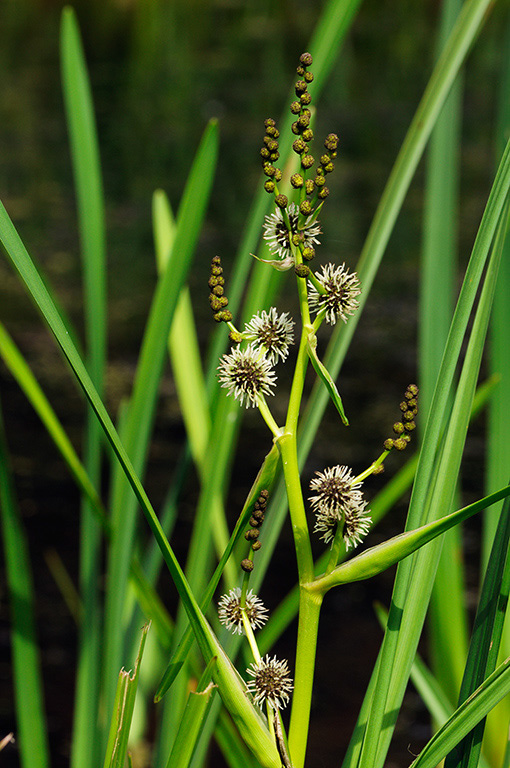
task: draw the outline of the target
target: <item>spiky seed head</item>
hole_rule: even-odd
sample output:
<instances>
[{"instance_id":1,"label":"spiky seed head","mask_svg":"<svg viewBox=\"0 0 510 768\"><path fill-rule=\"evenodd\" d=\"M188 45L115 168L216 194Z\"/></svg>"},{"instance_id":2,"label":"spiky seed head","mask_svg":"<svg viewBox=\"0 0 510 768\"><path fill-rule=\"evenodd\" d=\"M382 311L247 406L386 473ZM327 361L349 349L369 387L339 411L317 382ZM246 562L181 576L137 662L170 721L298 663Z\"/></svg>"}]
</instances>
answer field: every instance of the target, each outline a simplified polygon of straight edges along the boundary
<instances>
[{"instance_id":1,"label":"spiky seed head","mask_svg":"<svg viewBox=\"0 0 510 768\"><path fill-rule=\"evenodd\" d=\"M322 271L314 274L325 291L321 293L312 285L309 294L309 304L311 309L317 313L324 309L326 322L334 325L338 316L346 323L348 315L352 315L358 309L359 303L356 298L361 292L359 280L356 273L351 273L346 269L345 264L338 266L330 263L323 266Z\"/></svg>"},{"instance_id":2,"label":"spiky seed head","mask_svg":"<svg viewBox=\"0 0 510 768\"><path fill-rule=\"evenodd\" d=\"M274 364L280 359L284 360L288 356L289 348L294 342L293 328L294 322L287 313L278 314L276 308L271 307L269 312L263 311L254 315L245 326L244 335L252 344L255 349L263 351L269 363Z\"/></svg>"},{"instance_id":3,"label":"spiky seed head","mask_svg":"<svg viewBox=\"0 0 510 768\"><path fill-rule=\"evenodd\" d=\"M316 515L316 521L314 532L321 533L321 538L326 543L333 542L339 524L343 525L342 535L347 549L358 544L366 535L370 529L371 519L366 508L367 504L360 489L361 483L355 483L351 470L346 466L338 465L327 469L323 472L318 472L310 484L310 490L315 491L315 495L310 497L309 500Z\"/></svg>"},{"instance_id":4,"label":"spiky seed head","mask_svg":"<svg viewBox=\"0 0 510 768\"><path fill-rule=\"evenodd\" d=\"M219 620L227 629L235 634L243 634L244 631L241 607L241 588L234 588L220 598L218 605L218 616ZM268 612L259 598L254 594L251 589L246 595L244 611L253 630L260 628L265 624L268 618Z\"/></svg>"},{"instance_id":5,"label":"spiky seed head","mask_svg":"<svg viewBox=\"0 0 510 768\"><path fill-rule=\"evenodd\" d=\"M255 703L262 707L266 701L275 709L283 709L289 701L293 686L286 660L277 660L276 656L271 659L268 654L258 662L253 662L246 672L253 678L247 682L248 691L253 695Z\"/></svg>"},{"instance_id":6,"label":"spiky seed head","mask_svg":"<svg viewBox=\"0 0 510 768\"><path fill-rule=\"evenodd\" d=\"M247 407L256 406L260 395L269 395L274 394L270 389L275 386L276 378L270 362L256 349L251 344L244 349L237 347L233 348L229 354L224 354L220 361L218 377L222 387L228 388L227 394L232 395Z\"/></svg>"}]
</instances>

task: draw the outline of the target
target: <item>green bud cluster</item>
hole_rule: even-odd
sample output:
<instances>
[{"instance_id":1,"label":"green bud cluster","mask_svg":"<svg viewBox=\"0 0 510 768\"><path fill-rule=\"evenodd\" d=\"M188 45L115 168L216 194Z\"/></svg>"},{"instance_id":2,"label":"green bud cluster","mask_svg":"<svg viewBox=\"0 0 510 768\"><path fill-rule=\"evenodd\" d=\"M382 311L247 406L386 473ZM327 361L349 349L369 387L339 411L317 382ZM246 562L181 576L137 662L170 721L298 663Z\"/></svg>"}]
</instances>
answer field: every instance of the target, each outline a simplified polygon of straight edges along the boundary
<instances>
[{"instance_id":1,"label":"green bud cluster","mask_svg":"<svg viewBox=\"0 0 510 768\"><path fill-rule=\"evenodd\" d=\"M224 287L225 281L223 275L223 269L221 265L221 260L219 256L216 256L212 259L210 276L208 281L208 285L211 292L209 296L210 307L214 314L214 319L218 322L232 322L232 313L226 309L228 304L228 300L224 293Z\"/></svg>"},{"instance_id":2,"label":"green bud cluster","mask_svg":"<svg viewBox=\"0 0 510 768\"><path fill-rule=\"evenodd\" d=\"M255 502L253 511L249 523L250 528L245 532L245 539L251 543L251 550L256 551L261 548L261 543L258 539L261 526L264 520L269 494L268 489L263 489ZM241 560L241 568L248 573L253 570L253 563L252 556Z\"/></svg>"},{"instance_id":3,"label":"green bud cluster","mask_svg":"<svg viewBox=\"0 0 510 768\"><path fill-rule=\"evenodd\" d=\"M308 87L315 77L309 69L313 62L312 54L306 52L301 55L297 69L298 79L295 84L296 100L291 103L290 108L291 114L296 118L291 127L292 131L297 137L292 146L294 151L300 156L301 171L292 175L290 181L292 188L301 191L300 213L306 217L311 215L330 193L325 183L326 175L334 170L333 161L337 154L338 138L333 132L326 137L324 144L327 151L321 157L314 171L315 159L308 146L315 136L310 126L312 115L310 108L312 100ZM274 119L268 118L265 122L265 134L261 151L264 174L268 177L264 185L267 192L275 195L276 205L282 209L287 207L288 201L285 195L279 194L277 186L282 177L282 171L273 165L279 157L278 139L279 135Z\"/></svg>"},{"instance_id":4,"label":"green bud cluster","mask_svg":"<svg viewBox=\"0 0 510 768\"><path fill-rule=\"evenodd\" d=\"M388 451L394 448L398 450L404 450L407 446L411 438L411 433L416 429L416 417L418 410L418 388L416 384L410 384L407 388L404 395L404 400L400 403L401 421L394 422L393 429L394 437L387 438L384 442L384 448Z\"/></svg>"}]
</instances>

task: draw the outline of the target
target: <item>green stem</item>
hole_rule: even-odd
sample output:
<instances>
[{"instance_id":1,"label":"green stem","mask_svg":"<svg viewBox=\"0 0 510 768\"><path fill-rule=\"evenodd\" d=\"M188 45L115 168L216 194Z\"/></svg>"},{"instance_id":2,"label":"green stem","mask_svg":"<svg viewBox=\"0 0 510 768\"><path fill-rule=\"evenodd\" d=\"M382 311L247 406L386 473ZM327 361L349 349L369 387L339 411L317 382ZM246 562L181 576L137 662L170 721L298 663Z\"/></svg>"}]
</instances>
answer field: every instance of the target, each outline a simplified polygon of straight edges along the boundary
<instances>
[{"instance_id":1,"label":"green stem","mask_svg":"<svg viewBox=\"0 0 510 768\"><path fill-rule=\"evenodd\" d=\"M319 618L322 596L310 593L303 585L300 589L300 604L294 690L289 735L289 749L293 768L303 768L305 759L310 717L318 627Z\"/></svg>"}]
</instances>

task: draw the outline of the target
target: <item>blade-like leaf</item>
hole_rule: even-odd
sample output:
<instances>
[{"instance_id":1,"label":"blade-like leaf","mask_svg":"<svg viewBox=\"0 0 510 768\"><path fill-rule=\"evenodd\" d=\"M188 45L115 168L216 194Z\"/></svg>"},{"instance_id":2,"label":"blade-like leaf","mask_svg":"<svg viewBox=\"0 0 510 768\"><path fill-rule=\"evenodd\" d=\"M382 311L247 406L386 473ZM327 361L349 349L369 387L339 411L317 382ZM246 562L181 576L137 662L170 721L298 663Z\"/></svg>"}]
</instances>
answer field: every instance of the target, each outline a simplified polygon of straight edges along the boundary
<instances>
[{"instance_id":1,"label":"blade-like leaf","mask_svg":"<svg viewBox=\"0 0 510 768\"><path fill-rule=\"evenodd\" d=\"M328 371L319 358L316 351L317 345L317 336L312 332L308 337L307 342L307 349L309 358L316 372L326 387L332 401L340 415L342 421L345 426L350 425L345 414L341 397L337 389L336 385Z\"/></svg>"}]
</instances>

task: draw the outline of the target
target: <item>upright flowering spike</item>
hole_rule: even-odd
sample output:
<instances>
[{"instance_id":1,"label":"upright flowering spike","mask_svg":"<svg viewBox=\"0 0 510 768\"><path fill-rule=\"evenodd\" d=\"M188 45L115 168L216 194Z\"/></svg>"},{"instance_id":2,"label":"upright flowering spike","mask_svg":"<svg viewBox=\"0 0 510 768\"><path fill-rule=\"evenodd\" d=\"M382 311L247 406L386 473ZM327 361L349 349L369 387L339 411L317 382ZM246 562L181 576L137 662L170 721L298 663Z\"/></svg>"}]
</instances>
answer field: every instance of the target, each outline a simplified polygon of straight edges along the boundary
<instances>
[{"instance_id":1,"label":"upright flowering spike","mask_svg":"<svg viewBox=\"0 0 510 768\"><path fill-rule=\"evenodd\" d=\"M222 386L228 389L228 395L232 394L240 401L241 405L246 401L245 406L248 407L257 405L259 395L266 395L273 394L270 388L275 386L276 376L269 361L250 344L245 349L233 348L230 354L223 354L218 368L219 372L218 376Z\"/></svg>"},{"instance_id":2,"label":"upright flowering spike","mask_svg":"<svg viewBox=\"0 0 510 768\"><path fill-rule=\"evenodd\" d=\"M244 337L251 341L254 348L261 349L265 352L270 363L275 364L280 357L283 361L288 356L289 346L294 343L293 328L294 322L286 313L278 314L276 308L271 307L269 312L263 311L254 315L245 326Z\"/></svg>"},{"instance_id":3,"label":"upright flowering spike","mask_svg":"<svg viewBox=\"0 0 510 768\"><path fill-rule=\"evenodd\" d=\"M218 605L218 617L221 623L227 627L227 629L235 634L242 634L244 630L241 609L241 588L234 588L220 598ZM257 629L265 624L268 618L268 612L259 598L250 589L246 596L245 605L245 611L250 624L253 630Z\"/></svg>"},{"instance_id":4,"label":"upright flowering spike","mask_svg":"<svg viewBox=\"0 0 510 768\"><path fill-rule=\"evenodd\" d=\"M318 472L310 484L310 489L317 494L308 498L317 517L314 532L322 533L321 537L326 543L333 542L338 524L343 524L343 537L347 549L358 544L369 531L371 520L366 509L367 504L360 490L361 483L353 483L354 478L349 467L337 465L322 472Z\"/></svg>"},{"instance_id":5,"label":"upright flowering spike","mask_svg":"<svg viewBox=\"0 0 510 768\"><path fill-rule=\"evenodd\" d=\"M323 266L321 273L315 273L315 277L324 289L324 293L320 292L315 286L311 285L309 295L309 302L310 308L317 313L325 309L325 318L327 323L334 325L338 316L346 323L348 315L352 315L358 307L359 303L356 298L361 292L359 280L356 273L350 273L345 267L345 263L338 267L331 263Z\"/></svg>"},{"instance_id":6,"label":"upright flowering spike","mask_svg":"<svg viewBox=\"0 0 510 768\"><path fill-rule=\"evenodd\" d=\"M271 658L267 655L257 663L253 662L246 671L253 679L247 682L247 687L255 701L261 708L266 700L275 709L283 709L288 703L293 686L286 660L278 661L275 657Z\"/></svg>"},{"instance_id":7,"label":"upright flowering spike","mask_svg":"<svg viewBox=\"0 0 510 768\"><path fill-rule=\"evenodd\" d=\"M290 203L287 208L287 213L290 225L290 231L281 211L277 208L274 213L265 217L264 236L272 253L277 253L282 260L292 258L291 239L294 235L303 248L312 248L316 244L321 244L317 237L321 232L319 223L309 218L298 229L299 217L299 210L295 203Z\"/></svg>"}]
</instances>

